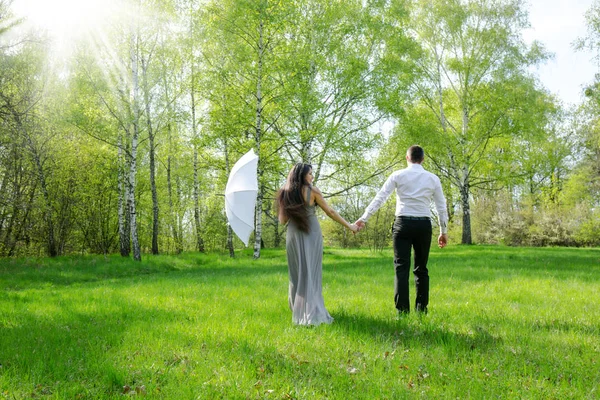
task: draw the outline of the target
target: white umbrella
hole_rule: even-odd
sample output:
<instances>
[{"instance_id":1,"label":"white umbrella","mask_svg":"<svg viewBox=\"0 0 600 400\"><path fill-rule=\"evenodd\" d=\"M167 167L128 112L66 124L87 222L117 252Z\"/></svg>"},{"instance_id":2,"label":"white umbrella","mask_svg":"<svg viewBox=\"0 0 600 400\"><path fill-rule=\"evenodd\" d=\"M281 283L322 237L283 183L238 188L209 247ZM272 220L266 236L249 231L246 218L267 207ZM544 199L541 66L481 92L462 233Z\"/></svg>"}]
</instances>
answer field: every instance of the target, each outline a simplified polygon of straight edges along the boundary
<instances>
[{"instance_id":1,"label":"white umbrella","mask_svg":"<svg viewBox=\"0 0 600 400\"><path fill-rule=\"evenodd\" d=\"M226 186L225 195L225 205L227 218L231 227L236 234L247 247L251 232L254 230L254 220L256 200L258 188L257 170L258 157L252 149L242 157L235 164L232 169Z\"/></svg>"}]
</instances>

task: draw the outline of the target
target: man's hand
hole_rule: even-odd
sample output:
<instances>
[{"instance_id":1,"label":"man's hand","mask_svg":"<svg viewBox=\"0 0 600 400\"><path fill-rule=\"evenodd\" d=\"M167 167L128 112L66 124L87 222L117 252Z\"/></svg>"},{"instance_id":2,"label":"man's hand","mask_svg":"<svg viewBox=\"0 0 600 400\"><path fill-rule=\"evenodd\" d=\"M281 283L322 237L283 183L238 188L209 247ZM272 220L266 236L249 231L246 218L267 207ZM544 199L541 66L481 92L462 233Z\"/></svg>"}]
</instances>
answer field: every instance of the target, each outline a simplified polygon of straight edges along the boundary
<instances>
[{"instance_id":1,"label":"man's hand","mask_svg":"<svg viewBox=\"0 0 600 400\"><path fill-rule=\"evenodd\" d=\"M440 248L444 248L447 245L448 241L448 235L446 234L440 234L438 238L438 245Z\"/></svg>"}]
</instances>

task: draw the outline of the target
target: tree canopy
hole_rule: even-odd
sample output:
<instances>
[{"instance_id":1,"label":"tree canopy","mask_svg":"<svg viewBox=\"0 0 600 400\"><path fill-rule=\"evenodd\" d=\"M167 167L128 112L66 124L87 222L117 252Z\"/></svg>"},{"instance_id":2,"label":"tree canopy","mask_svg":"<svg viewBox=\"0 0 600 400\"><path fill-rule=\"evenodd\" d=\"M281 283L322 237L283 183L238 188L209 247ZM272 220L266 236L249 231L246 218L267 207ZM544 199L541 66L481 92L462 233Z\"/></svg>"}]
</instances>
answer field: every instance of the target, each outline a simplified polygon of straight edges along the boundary
<instances>
[{"instance_id":1,"label":"tree canopy","mask_svg":"<svg viewBox=\"0 0 600 400\"><path fill-rule=\"evenodd\" d=\"M600 245L600 195L599 84L591 77L584 104L568 110L544 88L530 68L550 58L541 43L526 44L521 34L529 26L525 4L519 0L359 0L339 1L317 0L144 0L124 3L113 19L71 36L70 53L56 53L51 32L25 28L25 23L14 16L10 0L0 0L0 256L119 252L139 260L144 253L226 250L233 256L242 245L227 227L223 194L227 177L234 162L252 147L259 156L259 186L253 256L257 257L264 246L279 246L286 232L277 219L273 199L295 161L312 163L317 186L348 221L356 219L390 172L403 166L405 148L416 143L426 148L426 167L440 176L447 196L452 241L541 245ZM385 205L363 233L353 237L330 221L322 221L327 244L381 248L390 244L389 228L394 210ZM589 35L579 45L598 49L598 5L587 13Z\"/></svg>"}]
</instances>

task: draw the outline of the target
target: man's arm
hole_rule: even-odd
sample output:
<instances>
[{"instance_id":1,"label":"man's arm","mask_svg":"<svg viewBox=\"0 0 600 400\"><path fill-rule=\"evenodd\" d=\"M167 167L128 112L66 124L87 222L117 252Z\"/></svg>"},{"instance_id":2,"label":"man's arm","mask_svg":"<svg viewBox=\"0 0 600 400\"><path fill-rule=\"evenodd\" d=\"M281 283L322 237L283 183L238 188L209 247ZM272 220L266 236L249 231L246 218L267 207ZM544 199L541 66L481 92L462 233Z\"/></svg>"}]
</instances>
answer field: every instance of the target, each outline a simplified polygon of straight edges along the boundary
<instances>
[{"instance_id":1,"label":"man's arm","mask_svg":"<svg viewBox=\"0 0 600 400\"><path fill-rule=\"evenodd\" d=\"M440 228L440 235L446 235L448 230L448 216L446 200L444 196L440 180L436 176L436 183L433 197L438 216L438 220Z\"/></svg>"},{"instance_id":2,"label":"man's arm","mask_svg":"<svg viewBox=\"0 0 600 400\"><path fill-rule=\"evenodd\" d=\"M360 228L364 227L365 223L385 202L396 187L396 183L395 181L396 173L390 175L382 187L368 206L363 214L356 223Z\"/></svg>"}]
</instances>

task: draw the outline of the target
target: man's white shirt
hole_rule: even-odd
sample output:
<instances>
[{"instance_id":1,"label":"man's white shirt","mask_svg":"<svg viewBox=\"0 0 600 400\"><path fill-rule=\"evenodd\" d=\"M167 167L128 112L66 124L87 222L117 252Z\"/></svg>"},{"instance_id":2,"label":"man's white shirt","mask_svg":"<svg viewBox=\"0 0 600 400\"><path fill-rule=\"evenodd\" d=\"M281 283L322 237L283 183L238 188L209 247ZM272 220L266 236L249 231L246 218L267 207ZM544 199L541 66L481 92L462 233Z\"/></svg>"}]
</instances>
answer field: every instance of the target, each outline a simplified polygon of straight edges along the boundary
<instances>
[{"instance_id":1,"label":"man's white shirt","mask_svg":"<svg viewBox=\"0 0 600 400\"><path fill-rule=\"evenodd\" d=\"M425 170L420 164L410 164L407 168L396 171L390 175L375 197L366 209L360 220L367 221L386 201L394 189L396 190L396 216L431 217L431 211L430 206L433 200L437 212L440 229L440 233L447 233L448 217L445 198L439 178L434 174Z\"/></svg>"}]
</instances>

